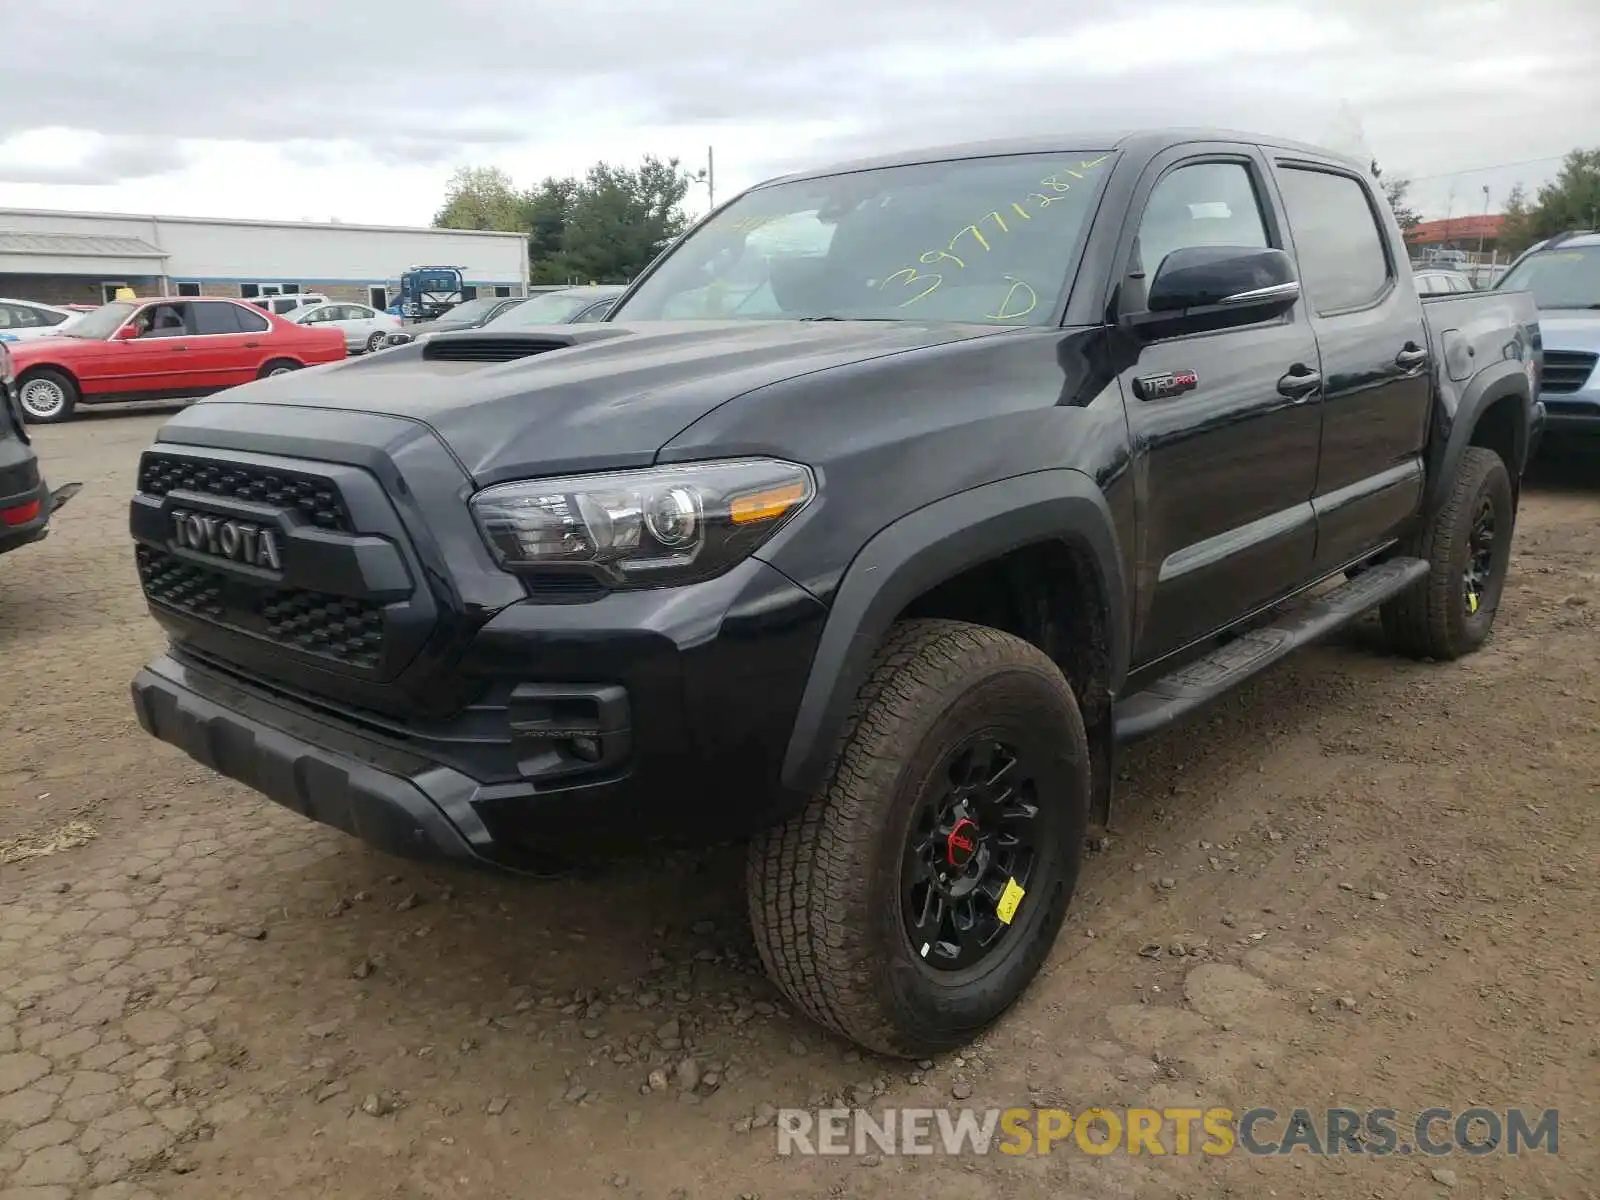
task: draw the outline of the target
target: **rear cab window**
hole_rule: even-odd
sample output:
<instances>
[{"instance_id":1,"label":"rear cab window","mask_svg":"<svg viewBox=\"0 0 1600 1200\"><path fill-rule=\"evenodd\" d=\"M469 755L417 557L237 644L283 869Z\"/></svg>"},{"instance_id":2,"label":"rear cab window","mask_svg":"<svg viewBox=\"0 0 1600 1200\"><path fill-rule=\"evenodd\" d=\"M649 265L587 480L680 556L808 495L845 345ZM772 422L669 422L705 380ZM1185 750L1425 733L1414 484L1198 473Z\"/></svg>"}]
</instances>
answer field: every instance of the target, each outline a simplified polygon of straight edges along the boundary
<instances>
[{"instance_id":1,"label":"rear cab window","mask_svg":"<svg viewBox=\"0 0 1600 1200\"><path fill-rule=\"evenodd\" d=\"M1278 178L1291 233L1296 249L1302 287L1319 317L1361 309L1379 302L1393 282L1393 272L1386 241L1368 188L1356 177L1329 169L1279 163Z\"/></svg>"}]
</instances>

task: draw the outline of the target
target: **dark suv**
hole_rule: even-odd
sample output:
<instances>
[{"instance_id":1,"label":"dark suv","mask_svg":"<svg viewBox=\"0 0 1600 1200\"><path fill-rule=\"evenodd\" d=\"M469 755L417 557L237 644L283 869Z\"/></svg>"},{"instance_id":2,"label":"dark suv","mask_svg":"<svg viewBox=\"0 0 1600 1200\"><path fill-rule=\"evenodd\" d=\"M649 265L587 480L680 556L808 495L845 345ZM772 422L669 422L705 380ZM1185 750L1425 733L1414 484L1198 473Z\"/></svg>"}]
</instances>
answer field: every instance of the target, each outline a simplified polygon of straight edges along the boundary
<instances>
[{"instance_id":1,"label":"dark suv","mask_svg":"<svg viewBox=\"0 0 1600 1200\"><path fill-rule=\"evenodd\" d=\"M43 478L29 435L16 385L10 353L4 343L0 343L0 554L40 540L47 535L51 516L77 489L77 485L68 485L52 495Z\"/></svg>"}]
</instances>

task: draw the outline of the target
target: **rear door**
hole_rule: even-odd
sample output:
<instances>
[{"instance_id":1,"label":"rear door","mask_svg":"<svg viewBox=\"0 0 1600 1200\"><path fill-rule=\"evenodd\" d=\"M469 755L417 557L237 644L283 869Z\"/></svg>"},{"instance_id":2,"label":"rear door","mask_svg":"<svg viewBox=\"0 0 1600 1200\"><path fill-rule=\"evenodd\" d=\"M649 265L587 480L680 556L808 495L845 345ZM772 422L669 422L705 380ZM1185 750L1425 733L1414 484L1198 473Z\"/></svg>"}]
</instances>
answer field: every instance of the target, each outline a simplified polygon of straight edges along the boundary
<instances>
[{"instance_id":1,"label":"rear door","mask_svg":"<svg viewBox=\"0 0 1600 1200\"><path fill-rule=\"evenodd\" d=\"M233 386L254 379L263 359L263 339L270 328L268 319L258 311L226 299L191 302L191 323L195 335L191 341L191 351L196 361L193 383L198 391L210 392Z\"/></svg>"},{"instance_id":2,"label":"rear door","mask_svg":"<svg viewBox=\"0 0 1600 1200\"><path fill-rule=\"evenodd\" d=\"M1399 232L1387 204L1366 179L1347 168L1279 156L1274 171L1298 259L1304 299L1318 341L1324 378L1323 429L1314 503L1318 522L1317 569L1331 571L1393 538L1418 509L1424 484L1423 453L1427 439L1433 386L1422 307L1404 260L1398 256Z\"/></svg>"},{"instance_id":3,"label":"rear door","mask_svg":"<svg viewBox=\"0 0 1600 1200\"><path fill-rule=\"evenodd\" d=\"M1140 337L1121 378L1138 465L1136 492L1142 496L1138 557L1140 610L1135 649L1135 665L1147 665L1307 582L1315 549L1314 491L1321 420L1316 339L1301 303L1285 313L1209 331ZM1290 252L1261 153L1252 146L1181 147L1154 160L1137 186L1125 234L1127 296L1146 287L1168 252L1193 246L1220 245L1279 248ZM1182 379L1181 390L1165 386Z\"/></svg>"}]
</instances>

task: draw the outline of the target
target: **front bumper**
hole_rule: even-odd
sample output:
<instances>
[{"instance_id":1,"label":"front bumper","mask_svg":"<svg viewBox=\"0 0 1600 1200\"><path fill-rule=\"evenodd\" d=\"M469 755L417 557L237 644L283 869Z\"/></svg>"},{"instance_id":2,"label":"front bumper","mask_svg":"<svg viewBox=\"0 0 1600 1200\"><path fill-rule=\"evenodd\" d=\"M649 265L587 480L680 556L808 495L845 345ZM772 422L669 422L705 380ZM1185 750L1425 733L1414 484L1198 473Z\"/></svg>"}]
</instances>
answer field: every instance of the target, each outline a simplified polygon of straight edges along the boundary
<instances>
[{"instance_id":1,"label":"front bumper","mask_svg":"<svg viewBox=\"0 0 1600 1200\"><path fill-rule=\"evenodd\" d=\"M404 752L309 719L304 714L215 674L163 655L137 674L131 686L136 715L146 732L181 749L201 763L260 792L302 815L345 831L381 849L403 857L459 859L473 858L472 837L487 845L487 833L470 819L475 783L463 775Z\"/></svg>"},{"instance_id":2,"label":"front bumper","mask_svg":"<svg viewBox=\"0 0 1600 1200\"><path fill-rule=\"evenodd\" d=\"M1591 388L1581 392L1557 394L1544 393L1540 398L1545 412L1545 432L1549 440L1560 438L1600 438L1600 388Z\"/></svg>"},{"instance_id":3,"label":"front bumper","mask_svg":"<svg viewBox=\"0 0 1600 1200\"><path fill-rule=\"evenodd\" d=\"M410 857L478 860L514 870L538 865L545 854L579 843L620 843L672 835L693 839L734 837L783 819L805 801L780 784L781 762L826 611L819 602L772 568L753 558L720 579L682 589L616 595L590 604L513 604L483 626L456 667L457 677L480 681L477 698L451 717L404 719L350 707L241 674L228 664L179 648L149 664L132 682L134 707L146 732L304 816L346 831L388 852Z\"/></svg>"}]
</instances>

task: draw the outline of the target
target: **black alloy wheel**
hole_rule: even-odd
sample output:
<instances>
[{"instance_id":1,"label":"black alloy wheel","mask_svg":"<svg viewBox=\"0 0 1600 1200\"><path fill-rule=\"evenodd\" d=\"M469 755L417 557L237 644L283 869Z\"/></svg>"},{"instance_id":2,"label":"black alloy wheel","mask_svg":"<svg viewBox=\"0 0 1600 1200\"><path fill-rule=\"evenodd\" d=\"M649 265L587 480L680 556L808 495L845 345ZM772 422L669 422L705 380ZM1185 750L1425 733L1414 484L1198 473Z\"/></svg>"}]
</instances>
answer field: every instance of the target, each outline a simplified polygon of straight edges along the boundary
<instances>
[{"instance_id":1,"label":"black alloy wheel","mask_svg":"<svg viewBox=\"0 0 1600 1200\"><path fill-rule=\"evenodd\" d=\"M1049 843L1050 812L1038 803L1037 780L1029 762L1013 746L986 734L968 740L950 752L923 799L907 845L901 885L902 915L913 953L935 970L958 971L974 966L1000 947L1040 862L1041 848Z\"/></svg>"}]
</instances>

